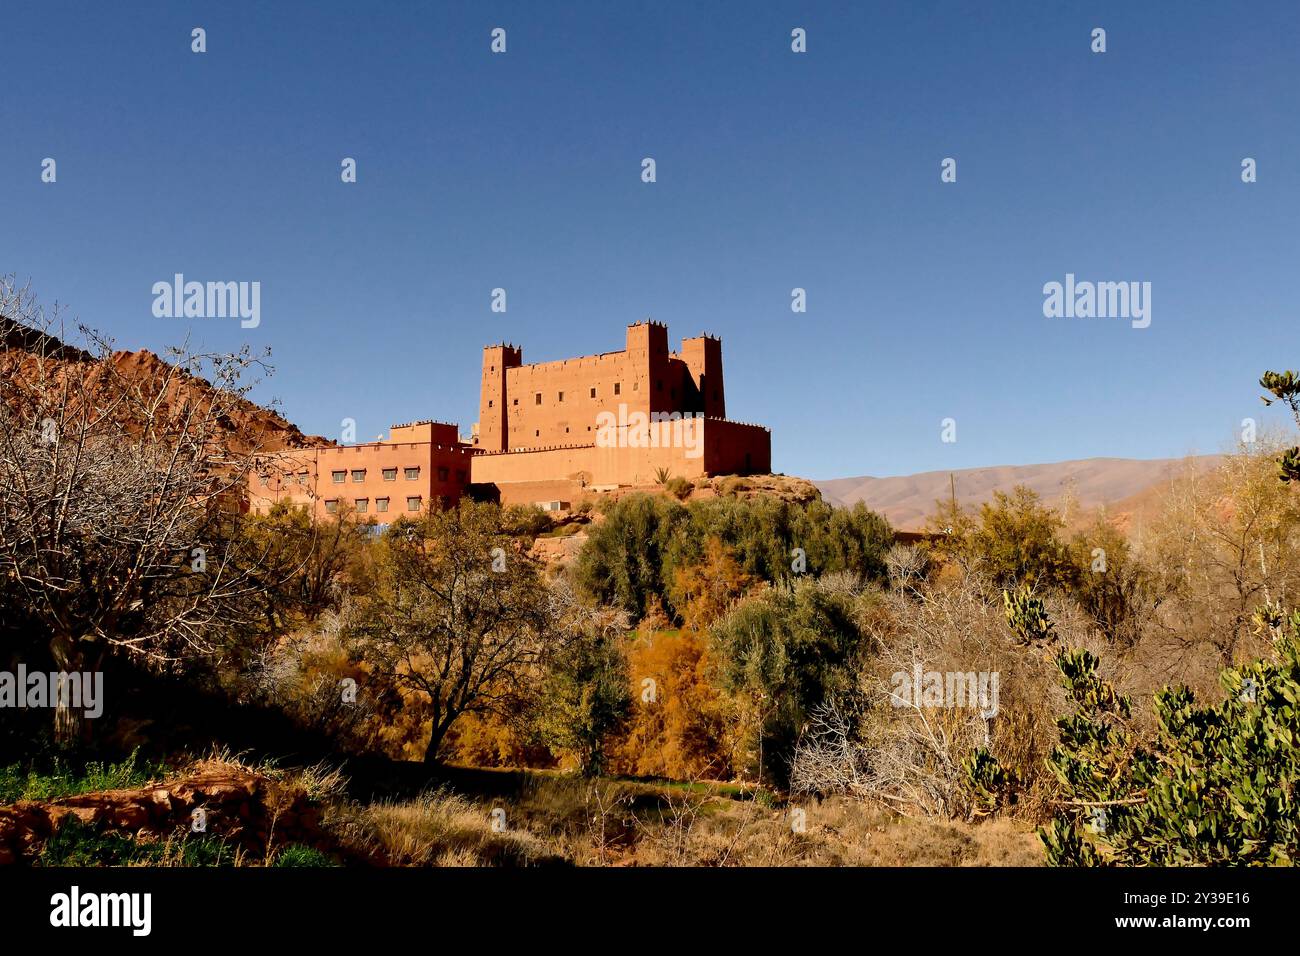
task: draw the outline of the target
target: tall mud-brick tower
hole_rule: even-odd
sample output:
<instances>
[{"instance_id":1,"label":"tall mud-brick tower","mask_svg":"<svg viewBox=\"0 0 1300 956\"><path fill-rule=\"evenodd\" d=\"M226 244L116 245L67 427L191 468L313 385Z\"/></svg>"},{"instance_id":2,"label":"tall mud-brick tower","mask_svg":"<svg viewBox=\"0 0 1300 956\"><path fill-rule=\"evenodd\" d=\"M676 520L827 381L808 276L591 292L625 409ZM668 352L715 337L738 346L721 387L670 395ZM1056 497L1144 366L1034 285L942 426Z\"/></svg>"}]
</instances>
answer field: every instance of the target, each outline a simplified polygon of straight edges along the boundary
<instances>
[{"instance_id":1,"label":"tall mud-brick tower","mask_svg":"<svg viewBox=\"0 0 1300 956\"><path fill-rule=\"evenodd\" d=\"M518 347L502 343L484 347L483 354L478 440L478 446L486 451L505 451L508 447L509 423L509 404L507 392L507 369L521 367L522 361L522 350Z\"/></svg>"},{"instance_id":2,"label":"tall mud-brick tower","mask_svg":"<svg viewBox=\"0 0 1300 956\"><path fill-rule=\"evenodd\" d=\"M688 409L693 412L701 412L708 418L724 419L726 406L722 367L721 342L717 337L706 335L683 340L681 357L688 370L689 386L696 394L687 398Z\"/></svg>"}]
</instances>

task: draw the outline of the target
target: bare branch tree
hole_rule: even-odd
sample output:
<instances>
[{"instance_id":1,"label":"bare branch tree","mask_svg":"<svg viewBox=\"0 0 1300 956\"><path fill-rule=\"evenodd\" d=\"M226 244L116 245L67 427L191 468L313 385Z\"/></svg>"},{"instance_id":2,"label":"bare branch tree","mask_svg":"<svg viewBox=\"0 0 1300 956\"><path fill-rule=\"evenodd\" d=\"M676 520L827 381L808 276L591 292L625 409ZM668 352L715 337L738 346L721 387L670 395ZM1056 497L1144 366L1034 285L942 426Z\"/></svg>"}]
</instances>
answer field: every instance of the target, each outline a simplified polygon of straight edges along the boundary
<instances>
[{"instance_id":1,"label":"bare branch tree","mask_svg":"<svg viewBox=\"0 0 1300 956\"><path fill-rule=\"evenodd\" d=\"M222 635L242 624L253 589L248 556L240 554L230 529L244 488L248 446L232 424L249 386L240 381L250 369L266 366L247 349L232 355L199 355L178 348L163 361L147 353L114 353L109 341L82 325L76 331L85 348L69 345L61 309L44 310L27 287L0 277L0 583L0 600L33 633L27 651L43 650L60 671L99 669L109 653L122 653L163 665L217 649ZM60 699L55 716L56 737L69 743L84 734L81 716Z\"/></svg>"}]
</instances>

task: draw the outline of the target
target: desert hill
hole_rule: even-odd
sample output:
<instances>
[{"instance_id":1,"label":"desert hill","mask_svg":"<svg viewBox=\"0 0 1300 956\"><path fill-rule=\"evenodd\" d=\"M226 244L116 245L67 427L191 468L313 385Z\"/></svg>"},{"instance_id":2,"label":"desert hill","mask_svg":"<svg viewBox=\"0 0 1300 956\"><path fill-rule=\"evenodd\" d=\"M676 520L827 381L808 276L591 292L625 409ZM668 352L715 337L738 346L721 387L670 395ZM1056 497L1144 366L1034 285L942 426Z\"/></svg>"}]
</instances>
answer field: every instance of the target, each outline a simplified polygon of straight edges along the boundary
<instances>
[{"instance_id":1,"label":"desert hill","mask_svg":"<svg viewBox=\"0 0 1300 956\"><path fill-rule=\"evenodd\" d=\"M938 500L947 500L951 495L950 476L955 480L956 498L961 505L971 507L989 500L995 491L1006 491L1023 484L1039 494L1048 505L1059 506L1071 495L1077 508L1087 511L1105 505L1117 516L1143 508L1155 492L1186 466L1210 468L1220 456L1208 455L1181 459L1154 459L1094 458L1042 464L999 466L888 477L863 476L815 482L826 500L834 504L850 505L861 502L884 515L899 530L921 530Z\"/></svg>"}]
</instances>

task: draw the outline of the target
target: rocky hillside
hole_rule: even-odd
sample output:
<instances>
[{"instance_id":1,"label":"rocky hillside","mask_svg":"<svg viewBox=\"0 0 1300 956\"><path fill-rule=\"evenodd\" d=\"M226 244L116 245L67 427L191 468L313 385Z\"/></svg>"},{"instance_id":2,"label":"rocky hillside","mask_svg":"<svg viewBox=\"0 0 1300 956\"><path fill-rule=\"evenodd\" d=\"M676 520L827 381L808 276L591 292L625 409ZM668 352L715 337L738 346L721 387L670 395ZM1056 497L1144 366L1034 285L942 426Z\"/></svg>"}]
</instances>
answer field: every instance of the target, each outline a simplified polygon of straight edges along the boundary
<instances>
[{"instance_id":1,"label":"rocky hillside","mask_svg":"<svg viewBox=\"0 0 1300 956\"><path fill-rule=\"evenodd\" d=\"M98 387L105 391L127 387L151 399L160 397L165 407L176 410L213 389L210 382L182 371L178 373L162 358L148 350L112 352L111 367L94 368L87 377L93 390ZM80 366L95 362L93 357L84 350L0 316L0 373L7 377L33 380L42 375L55 383ZM334 444L325 438L304 435L299 428L277 413L250 401L241 399L233 403L231 414L219 423L231 449L239 451L257 450L268 451Z\"/></svg>"}]
</instances>

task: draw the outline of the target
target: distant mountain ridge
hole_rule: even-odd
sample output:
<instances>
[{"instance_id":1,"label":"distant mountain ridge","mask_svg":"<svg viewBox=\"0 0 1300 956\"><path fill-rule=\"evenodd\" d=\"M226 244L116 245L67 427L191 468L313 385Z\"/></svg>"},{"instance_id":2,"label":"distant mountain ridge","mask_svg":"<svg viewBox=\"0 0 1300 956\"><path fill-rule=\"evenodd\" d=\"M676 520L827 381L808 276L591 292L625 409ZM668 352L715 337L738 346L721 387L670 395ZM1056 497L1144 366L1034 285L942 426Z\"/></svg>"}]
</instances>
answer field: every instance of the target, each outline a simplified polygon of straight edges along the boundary
<instances>
[{"instance_id":1,"label":"distant mountain ridge","mask_svg":"<svg viewBox=\"0 0 1300 956\"><path fill-rule=\"evenodd\" d=\"M957 501L963 506L975 506L991 499L995 491L1007 492L1019 484L1031 488L1049 505L1059 505L1070 491L1080 509L1092 510L1104 504L1123 512L1133 499L1175 477L1185 467L1209 468L1221 459L1217 454L1149 460L1117 458L1093 458L1052 463L934 471L896 477L851 477L815 482L827 502L849 506L860 501L886 517L899 530L922 530L937 501L950 499L950 475L955 483Z\"/></svg>"}]
</instances>

